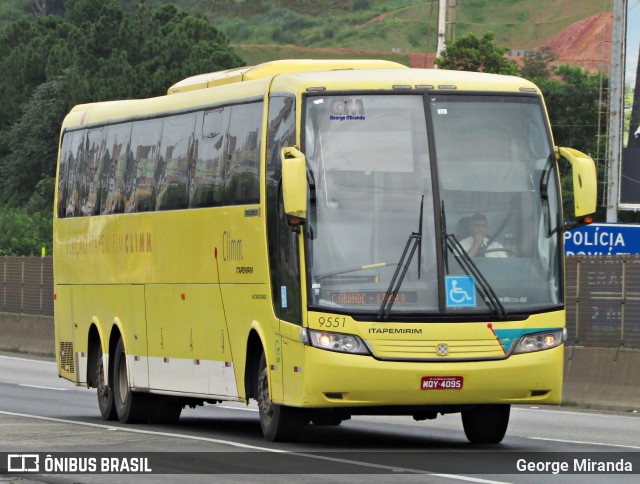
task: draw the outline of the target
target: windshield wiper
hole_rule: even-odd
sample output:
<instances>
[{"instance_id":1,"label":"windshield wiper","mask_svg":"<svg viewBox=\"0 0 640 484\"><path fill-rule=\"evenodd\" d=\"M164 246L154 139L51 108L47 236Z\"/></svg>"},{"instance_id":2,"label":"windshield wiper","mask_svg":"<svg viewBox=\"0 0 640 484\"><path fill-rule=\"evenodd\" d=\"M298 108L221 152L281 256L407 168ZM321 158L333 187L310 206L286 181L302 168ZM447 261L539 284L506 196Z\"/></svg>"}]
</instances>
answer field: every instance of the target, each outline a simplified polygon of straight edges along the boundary
<instances>
[{"instance_id":1,"label":"windshield wiper","mask_svg":"<svg viewBox=\"0 0 640 484\"><path fill-rule=\"evenodd\" d=\"M418 274L418 278L420 278L421 266L421 248L423 224L423 216L424 194L421 198L418 232L412 232L409 237L390 283L378 312L378 320L386 319L389 315L403 281L416 249L419 249Z\"/></svg>"},{"instance_id":2,"label":"windshield wiper","mask_svg":"<svg viewBox=\"0 0 640 484\"><path fill-rule=\"evenodd\" d=\"M460 263L467 274L471 274L478 282L478 287L483 299L490 307L496 315L501 315L504 319L508 315L502 303L499 299L491 285L475 263L462 246L454 234L448 234L446 228L446 216L444 202L442 200L441 211L441 232L443 241L444 263L446 273L449 273L448 255L450 250Z\"/></svg>"},{"instance_id":3,"label":"windshield wiper","mask_svg":"<svg viewBox=\"0 0 640 484\"><path fill-rule=\"evenodd\" d=\"M441 237L443 248L442 246L444 257L444 268L446 273L449 273L449 252L447 244L447 230L446 215L444 201L441 201L441 220L440 225L441 233Z\"/></svg>"},{"instance_id":4,"label":"windshield wiper","mask_svg":"<svg viewBox=\"0 0 640 484\"><path fill-rule=\"evenodd\" d=\"M466 270L466 272L476 278L479 290L484 299L496 315L499 315L504 318L507 316L507 312L489 282L472 259L464 249L454 234L446 234L446 245L457 258Z\"/></svg>"}]
</instances>

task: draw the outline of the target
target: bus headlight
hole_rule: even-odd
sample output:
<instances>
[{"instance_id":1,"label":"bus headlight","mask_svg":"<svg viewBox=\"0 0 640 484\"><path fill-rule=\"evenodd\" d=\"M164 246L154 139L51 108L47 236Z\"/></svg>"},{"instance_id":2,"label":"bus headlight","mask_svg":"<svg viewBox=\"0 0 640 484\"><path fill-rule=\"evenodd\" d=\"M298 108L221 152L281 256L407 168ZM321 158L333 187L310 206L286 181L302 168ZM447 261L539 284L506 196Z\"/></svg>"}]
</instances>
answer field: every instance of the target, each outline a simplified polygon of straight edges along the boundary
<instances>
[{"instance_id":1,"label":"bus headlight","mask_svg":"<svg viewBox=\"0 0 640 484\"><path fill-rule=\"evenodd\" d=\"M361 338L356 335L338 333L308 329L302 329L306 333L302 338L304 342L314 347L331 351L355 354L371 354Z\"/></svg>"},{"instance_id":2,"label":"bus headlight","mask_svg":"<svg viewBox=\"0 0 640 484\"><path fill-rule=\"evenodd\" d=\"M567 338L566 328L556 330L529 334L522 336L517 342L514 349L513 354L519 354L544 350L550 349L561 345Z\"/></svg>"}]
</instances>

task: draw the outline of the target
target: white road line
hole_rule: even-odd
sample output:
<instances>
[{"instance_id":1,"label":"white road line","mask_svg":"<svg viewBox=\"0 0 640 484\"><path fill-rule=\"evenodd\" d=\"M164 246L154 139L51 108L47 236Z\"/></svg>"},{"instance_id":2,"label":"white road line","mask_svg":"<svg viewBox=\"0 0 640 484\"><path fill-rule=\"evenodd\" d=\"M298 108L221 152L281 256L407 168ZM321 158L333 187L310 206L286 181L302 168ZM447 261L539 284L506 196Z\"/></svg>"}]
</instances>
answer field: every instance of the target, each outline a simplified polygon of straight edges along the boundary
<instances>
[{"instance_id":1,"label":"white road line","mask_svg":"<svg viewBox=\"0 0 640 484\"><path fill-rule=\"evenodd\" d=\"M483 479L467 476L447 474L436 474L423 470L383 465L359 461L329 457L257 446L230 441L226 440L172 433L120 427L115 427L107 425L82 422L57 418L40 416L4 411L0 411L0 415L6 415L69 424L99 428L110 431L119 431L142 434L161 436L214 443L245 449L276 453L287 454L294 456L349 464L362 467L382 469L394 472L401 472L415 474L422 474L449 479L461 480L462 481L486 484L508 484L501 481L496 481Z\"/></svg>"},{"instance_id":2,"label":"white road line","mask_svg":"<svg viewBox=\"0 0 640 484\"><path fill-rule=\"evenodd\" d=\"M63 391L67 391L68 389L61 388L57 388L45 386L32 385L26 384L18 384L19 386L32 388L50 390Z\"/></svg>"},{"instance_id":3,"label":"white road line","mask_svg":"<svg viewBox=\"0 0 640 484\"><path fill-rule=\"evenodd\" d=\"M179 438L216 443L247 449L251 449L265 451L286 453L288 452L275 449L270 449L236 442L182 434L177 434L165 432L160 432L140 429L117 427L101 424L89 423L51 417L47 417L13 412L5 411L0 411L0 414L54 422L99 428L107 430L114 430L133 433L156 435Z\"/></svg>"},{"instance_id":4,"label":"white road line","mask_svg":"<svg viewBox=\"0 0 640 484\"><path fill-rule=\"evenodd\" d=\"M31 359L29 358L15 357L0 355L0 359L6 359L13 360L26 361L30 362L46 364L51 365L56 365L57 363L56 362L39 360Z\"/></svg>"},{"instance_id":5,"label":"white road line","mask_svg":"<svg viewBox=\"0 0 640 484\"><path fill-rule=\"evenodd\" d=\"M528 407L524 408L512 405L511 410L514 411L525 411L534 410L538 412L542 412L558 414L563 415L570 415L574 416L579 415L593 415L599 418L611 418L636 419L640 418L638 414L629 415L601 413L593 411L580 411L574 412L566 410L560 410L552 408L532 407Z\"/></svg>"},{"instance_id":6,"label":"white road line","mask_svg":"<svg viewBox=\"0 0 640 484\"><path fill-rule=\"evenodd\" d=\"M548 438L534 437L528 437L529 439L536 440L557 442L564 443L578 444L587 445L602 446L622 448L633 449L640 450L640 446L635 446L619 444L613 444L594 442L579 441L559 439Z\"/></svg>"}]
</instances>

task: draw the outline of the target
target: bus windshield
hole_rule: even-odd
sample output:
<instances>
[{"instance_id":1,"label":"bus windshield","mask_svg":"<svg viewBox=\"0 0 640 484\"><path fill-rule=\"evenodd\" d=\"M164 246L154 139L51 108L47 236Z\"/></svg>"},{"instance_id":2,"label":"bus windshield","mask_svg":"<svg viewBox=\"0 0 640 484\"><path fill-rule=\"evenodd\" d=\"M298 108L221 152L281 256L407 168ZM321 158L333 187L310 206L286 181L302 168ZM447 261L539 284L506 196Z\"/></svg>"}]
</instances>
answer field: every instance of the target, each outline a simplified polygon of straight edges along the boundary
<instances>
[{"instance_id":1,"label":"bus windshield","mask_svg":"<svg viewBox=\"0 0 640 484\"><path fill-rule=\"evenodd\" d=\"M313 182L307 226L309 307L327 310L335 307L348 314L378 313L396 276L396 293L390 317L454 314L487 314L495 311L497 299L506 313L530 312L559 306L561 299L559 227L561 222L559 196L552 147L539 97L523 95L481 95L459 93L442 95L369 94L345 96L310 96L306 98L304 148ZM414 240L418 249L413 256L402 258L405 248L410 250Z\"/></svg>"}]
</instances>

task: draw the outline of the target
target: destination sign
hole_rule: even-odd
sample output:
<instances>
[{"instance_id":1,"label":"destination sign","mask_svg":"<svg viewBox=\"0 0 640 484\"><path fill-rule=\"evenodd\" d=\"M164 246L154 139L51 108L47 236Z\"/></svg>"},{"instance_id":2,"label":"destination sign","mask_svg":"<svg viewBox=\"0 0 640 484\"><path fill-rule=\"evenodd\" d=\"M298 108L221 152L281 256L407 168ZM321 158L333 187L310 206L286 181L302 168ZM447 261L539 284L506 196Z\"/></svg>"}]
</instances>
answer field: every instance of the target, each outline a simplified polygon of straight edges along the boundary
<instances>
[{"instance_id":1,"label":"destination sign","mask_svg":"<svg viewBox=\"0 0 640 484\"><path fill-rule=\"evenodd\" d=\"M373 291L361 291L347 292L342 291L338 292L330 292L330 299L333 303L343 305L381 305L385 298L385 292ZM394 305L411 304L417 304L417 292L413 291L403 291L398 293L394 301Z\"/></svg>"}]
</instances>

